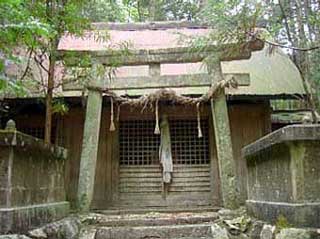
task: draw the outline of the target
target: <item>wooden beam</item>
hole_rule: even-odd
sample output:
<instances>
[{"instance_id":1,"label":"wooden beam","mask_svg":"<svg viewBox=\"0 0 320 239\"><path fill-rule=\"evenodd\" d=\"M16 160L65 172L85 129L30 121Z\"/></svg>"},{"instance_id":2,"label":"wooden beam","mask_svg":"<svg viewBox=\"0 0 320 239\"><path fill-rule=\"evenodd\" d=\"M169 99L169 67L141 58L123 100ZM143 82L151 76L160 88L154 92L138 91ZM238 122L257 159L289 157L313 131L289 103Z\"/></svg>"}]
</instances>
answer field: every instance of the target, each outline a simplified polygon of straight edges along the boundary
<instances>
[{"instance_id":1,"label":"wooden beam","mask_svg":"<svg viewBox=\"0 0 320 239\"><path fill-rule=\"evenodd\" d=\"M97 62L106 66L113 66L146 65L158 63L185 63L200 62L209 56L217 52L217 46L208 46L206 51L197 51L193 50L189 47L181 47L161 49L139 50L131 50L125 51L110 49L111 50L89 51L61 50L59 52L59 59L64 61L67 66L75 66L79 64L79 60L85 56L92 58ZM221 55L220 61L228 61L244 59L249 59L251 56L251 52L263 49L264 45L263 41L256 40L248 43L241 50L235 51L228 50L235 48L234 44L227 44L222 47L219 47L219 55ZM91 62L86 62L87 66L90 66Z\"/></svg>"},{"instance_id":2,"label":"wooden beam","mask_svg":"<svg viewBox=\"0 0 320 239\"><path fill-rule=\"evenodd\" d=\"M105 83L103 87L110 90L119 90L142 89L172 88L193 87L198 87L211 86L212 82L212 76L206 73L197 74L179 75L160 75L157 73L151 73L155 76L143 76L129 77L117 78L116 76L114 80L105 79ZM239 86L250 86L250 75L245 73L241 73L239 74L223 74L226 79L234 78L237 82ZM78 84L71 83L63 85L63 90L67 91L68 90L83 90L82 86Z\"/></svg>"}]
</instances>

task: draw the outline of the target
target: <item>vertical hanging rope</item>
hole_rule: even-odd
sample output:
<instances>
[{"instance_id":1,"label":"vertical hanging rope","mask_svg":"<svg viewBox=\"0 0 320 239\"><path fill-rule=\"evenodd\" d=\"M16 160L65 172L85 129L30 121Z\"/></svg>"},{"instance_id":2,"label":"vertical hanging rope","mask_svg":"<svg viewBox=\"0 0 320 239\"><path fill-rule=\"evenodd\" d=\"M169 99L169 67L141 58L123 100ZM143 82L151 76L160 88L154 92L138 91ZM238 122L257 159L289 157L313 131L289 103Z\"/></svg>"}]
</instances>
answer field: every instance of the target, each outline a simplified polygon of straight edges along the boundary
<instances>
[{"instance_id":1,"label":"vertical hanging rope","mask_svg":"<svg viewBox=\"0 0 320 239\"><path fill-rule=\"evenodd\" d=\"M111 111L110 122L110 126L109 130L111 131L115 131L114 118L114 108L113 99L112 97L110 98L111 104Z\"/></svg>"},{"instance_id":2,"label":"vertical hanging rope","mask_svg":"<svg viewBox=\"0 0 320 239\"><path fill-rule=\"evenodd\" d=\"M196 105L197 109L197 118L198 134L198 138L202 138L203 137L201 127L200 112L200 103L199 101Z\"/></svg>"},{"instance_id":3,"label":"vertical hanging rope","mask_svg":"<svg viewBox=\"0 0 320 239\"><path fill-rule=\"evenodd\" d=\"M120 112L121 104L118 104L117 109L117 116L116 121L119 122L120 118Z\"/></svg>"},{"instance_id":4,"label":"vertical hanging rope","mask_svg":"<svg viewBox=\"0 0 320 239\"><path fill-rule=\"evenodd\" d=\"M158 102L159 104L158 100L159 101L157 98L155 108L156 124L154 132L154 134L160 134L159 119L159 107Z\"/></svg>"},{"instance_id":5,"label":"vertical hanging rope","mask_svg":"<svg viewBox=\"0 0 320 239\"><path fill-rule=\"evenodd\" d=\"M15 128L14 133L14 135L12 139L11 145L13 146L17 145L17 132Z\"/></svg>"}]
</instances>

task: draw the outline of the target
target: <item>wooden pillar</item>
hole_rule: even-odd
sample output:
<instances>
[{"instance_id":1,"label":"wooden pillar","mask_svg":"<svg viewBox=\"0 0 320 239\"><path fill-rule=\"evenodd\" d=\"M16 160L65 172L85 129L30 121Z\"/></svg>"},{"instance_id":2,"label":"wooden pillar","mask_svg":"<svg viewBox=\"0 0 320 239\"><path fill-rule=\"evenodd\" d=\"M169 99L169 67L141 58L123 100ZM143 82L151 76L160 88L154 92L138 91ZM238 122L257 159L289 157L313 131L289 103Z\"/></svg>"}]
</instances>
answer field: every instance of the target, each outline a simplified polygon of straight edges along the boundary
<instances>
[{"instance_id":1,"label":"wooden pillar","mask_svg":"<svg viewBox=\"0 0 320 239\"><path fill-rule=\"evenodd\" d=\"M211 100L211 106L216 146L219 167L221 184L220 185L222 197L223 206L227 208L237 208L239 204L238 201L238 190L236 180L236 168L235 161L233 155L233 151L231 137L230 126L226 98L224 89L218 93L216 98ZM213 66L212 70L213 82L221 81L223 78L220 61L219 63Z\"/></svg>"},{"instance_id":2,"label":"wooden pillar","mask_svg":"<svg viewBox=\"0 0 320 239\"><path fill-rule=\"evenodd\" d=\"M102 81L100 80L102 79L101 72L98 74L101 65L94 65L92 70L92 74L91 76L92 82L89 88L86 112L82 147L80 167L78 189L77 197L78 203L78 208L81 212L85 212L89 211L93 196L95 175L97 158L98 152L99 136L101 120L101 113L103 100L102 93L99 89Z\"/></svg>"}]
</instances>

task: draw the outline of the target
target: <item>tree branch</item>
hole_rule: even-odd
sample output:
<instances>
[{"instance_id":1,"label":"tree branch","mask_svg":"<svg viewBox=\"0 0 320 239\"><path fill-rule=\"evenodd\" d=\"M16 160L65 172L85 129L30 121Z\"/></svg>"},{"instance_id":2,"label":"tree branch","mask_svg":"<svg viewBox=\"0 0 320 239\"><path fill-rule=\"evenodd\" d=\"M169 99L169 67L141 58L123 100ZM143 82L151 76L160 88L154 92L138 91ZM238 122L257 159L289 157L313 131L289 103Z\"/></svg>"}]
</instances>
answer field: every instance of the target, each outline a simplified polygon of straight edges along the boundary
<instances>
[{"instance_id":1,"label":"tree branch","mask_svg":"<svg viewBox=\"0 0 320 239\"><path fill-rule=\"evenodd\" d=\"M261 38L257 37L255 37L259 40L263 41L268 44L270 45L279 47L293 50L297 51L301 51L305 52L307 51L311 51L315 50L320 49L320 45L313 46L311 47L303 48L292 46L290 46L286 45L271 41Z\"/></svg>"},{"instance_id":2,"label":"tree branch","mask_svg":"<svg viewBox=\"0 0 320 239\"><path fill-rule=\"evenodd\" d=\"M26 76L30 68L30 60L32 56L33 51L33 47L31 47L30 50L28 58L27 65L24 71L24 72L21 77L20 80L23 80Z\"/></svg>"},{"instance_id":3,"label":"tree branch","mask_svg":"<svg viewBox=\"0 0 320 239\"><path fill-rule=\"evenodd\" d=\"M49 70L42 64L44 63L40 61L42 60L37 59L37 56L34 56L34 59L37 64L47 73L49 73Z\"/></svg>"}]
</instances>

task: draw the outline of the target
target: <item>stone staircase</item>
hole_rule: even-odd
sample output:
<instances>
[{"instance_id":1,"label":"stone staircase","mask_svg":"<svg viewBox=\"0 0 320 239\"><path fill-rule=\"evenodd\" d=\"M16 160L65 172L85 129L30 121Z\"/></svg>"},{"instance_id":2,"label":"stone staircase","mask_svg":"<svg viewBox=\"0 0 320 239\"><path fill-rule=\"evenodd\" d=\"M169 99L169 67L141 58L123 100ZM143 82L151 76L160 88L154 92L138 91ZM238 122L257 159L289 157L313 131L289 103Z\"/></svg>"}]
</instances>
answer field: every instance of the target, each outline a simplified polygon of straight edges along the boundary
<instances>
[{"instance_id":1,"label":"stone staircase","mask_svg":"<svg viewBox=\"0 0 320 239\"><path fill-rule=\"evenodd\" d=\"M162 210L150 209L137 209L131 210L121 209L102 211L91 214L82 219L84 225L86 225L82 230L80 238L83 239L190 239L201 238L205 239L212 238L212 226L219 217L216 208L191 209L166 209Z\"/></svg>"},{"instance_id":2,"label":"stone staircase","mask_svg":"<svg viewBox=\"0 0 320 239\"><path fill-rule=\"evenodd\" d=\"M158 209L116 209L86 214L73 214L68 217L52 223L46 224L39 228L32 229L22 235L0 235L0 239L96 239L264 239L268 238L285 239L301 238L320 239L320 233L318 228L307 228L303 229L291 228L284 228L279 230L274 226L258 220L249 217L243 208L236 210L220 209L218 212L215 208L190 209L184 210L177 208L168 210L168 208L159 210Z\"/></svg>"}]
</instances>

